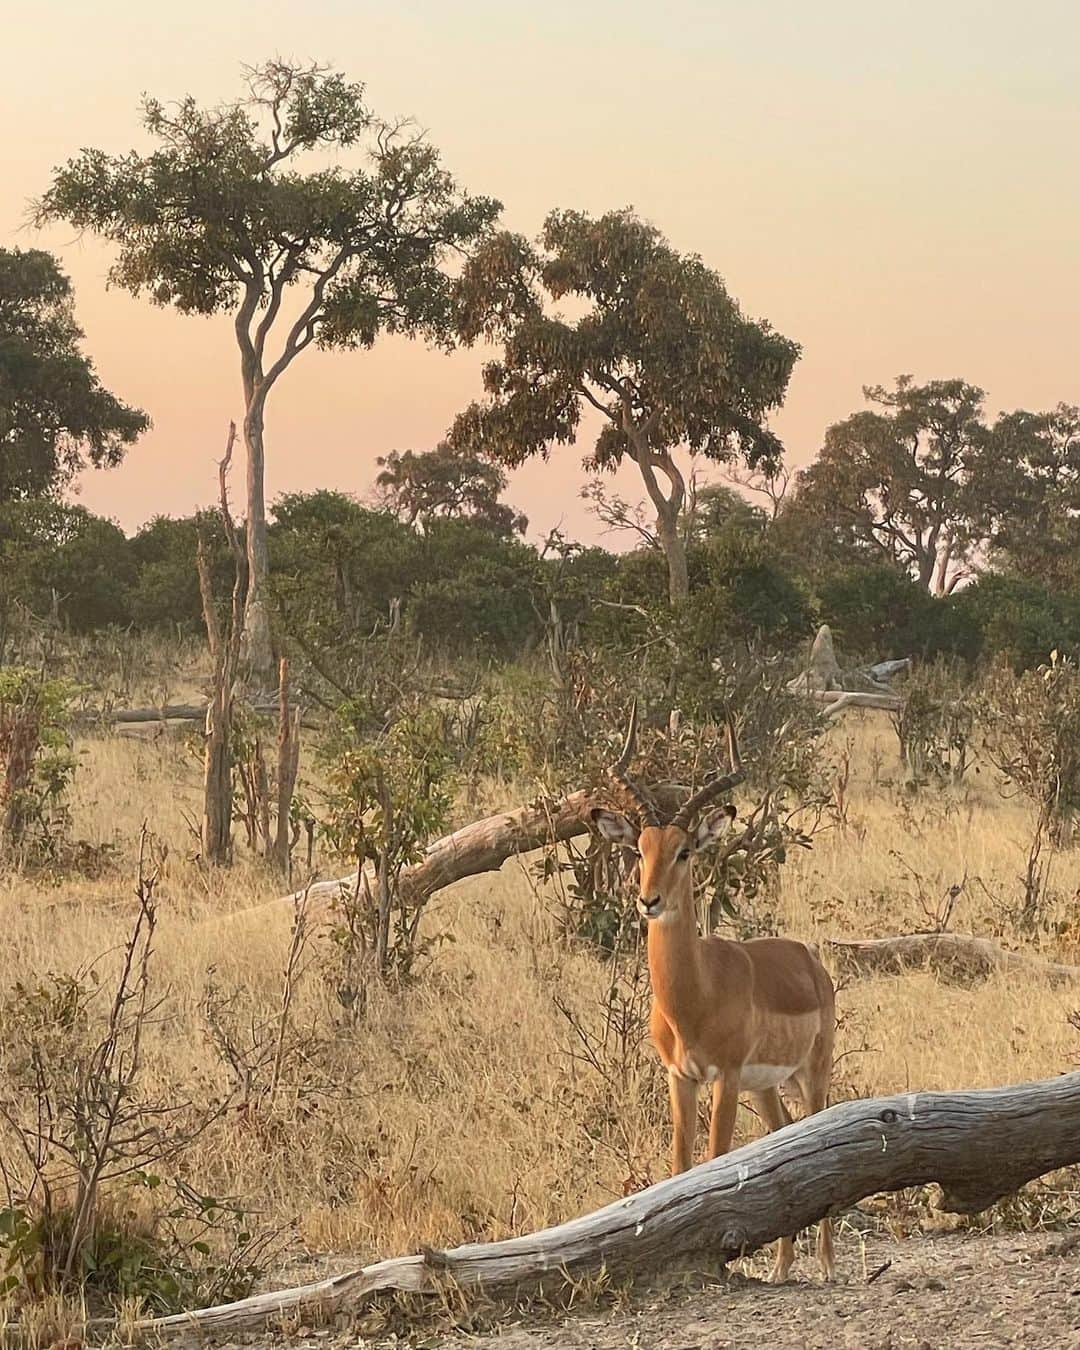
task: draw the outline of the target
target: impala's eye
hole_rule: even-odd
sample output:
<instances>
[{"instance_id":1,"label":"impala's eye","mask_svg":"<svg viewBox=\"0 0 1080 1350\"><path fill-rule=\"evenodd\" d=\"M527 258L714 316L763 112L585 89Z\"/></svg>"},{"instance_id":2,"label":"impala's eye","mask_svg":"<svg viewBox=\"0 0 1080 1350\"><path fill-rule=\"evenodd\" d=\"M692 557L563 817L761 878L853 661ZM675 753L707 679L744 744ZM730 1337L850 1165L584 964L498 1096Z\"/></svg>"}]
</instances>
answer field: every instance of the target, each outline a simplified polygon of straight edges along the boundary
<instances>
[{"instance_id":1,"label":"impala's eye","mask_svg":"<svg viewBox=\"0 0 1080 1350\"><path fill-rule=\"evenodd\" d=\"M677 861L680 863L685 863L690 859L691 851L689 847L684 847L677 853Z\"/></svg>"}]
</instances>

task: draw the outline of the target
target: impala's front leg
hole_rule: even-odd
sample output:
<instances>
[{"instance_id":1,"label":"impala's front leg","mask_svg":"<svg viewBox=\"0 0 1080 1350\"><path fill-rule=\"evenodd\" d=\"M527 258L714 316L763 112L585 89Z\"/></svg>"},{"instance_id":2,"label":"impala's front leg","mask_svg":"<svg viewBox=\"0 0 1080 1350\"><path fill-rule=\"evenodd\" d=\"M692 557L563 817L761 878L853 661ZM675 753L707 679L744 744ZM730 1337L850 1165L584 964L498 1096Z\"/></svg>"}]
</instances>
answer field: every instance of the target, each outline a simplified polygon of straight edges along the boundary
<instances>
[{"instance_id":1,"label":"impala's front leg","mask_svg":"<svg viewBox=\"0 0 1080 1350\"><path fill-rule=\"evenodd\" d=\"M740 1074L738 1068L722 1074L714 1083L712 1090L712 1106L709 1139L709 1156L713 1158L726 1153L730 1148L734 1130L740 1086Z\"/></svg>"},{"instance_id":2,"label":"impala's front leg","mask_svg":"<svg viewBox=\"0 0 1080 1350\"><path fill-rule=\"evenodd\" d=\"M672 1119L672 1176L691 1168L696 1135L698 1084L681 1076L673 1069L669 1069L669 1090Z\"/></svg>"}]
</instances>

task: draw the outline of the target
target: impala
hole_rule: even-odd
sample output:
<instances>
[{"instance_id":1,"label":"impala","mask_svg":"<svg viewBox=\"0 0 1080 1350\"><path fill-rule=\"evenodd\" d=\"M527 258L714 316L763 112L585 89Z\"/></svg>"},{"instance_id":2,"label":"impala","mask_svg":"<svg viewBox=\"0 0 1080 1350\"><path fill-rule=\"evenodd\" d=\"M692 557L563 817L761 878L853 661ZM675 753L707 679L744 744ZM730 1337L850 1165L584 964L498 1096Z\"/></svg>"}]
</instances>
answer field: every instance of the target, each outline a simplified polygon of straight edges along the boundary
<instances>
[{"instance_id":1,"label":"impala","mask_svg":"<svg viewBox=\"0 0 1080 1350\"><path fill-rule=\"evenodd\" d=\"M597 807L591 813L595 826L606 839L636 849L639 859L639 911L647 922L647 952L653 1000L650 1023L651 1037L668 1073L673 1130L672 1173L680 1173L692 1165L697 1126L697 1098L702 1084L712 1085L709 1157L725 1154L731 1143L740 1091L749 1093L770 1131L792 1122L778 1088L795 1089L807 1115L825 1107L831 1078L834 1034L834 989L828 973L808 945L787 938L763 938L742 942L698 936L693 887L693 857L728 832L737 812L730 803L706 813L705 808L744 778L732 723L726 727L731 772L708 783L666 821L652 793L629 775L638 726L634 705L622 755L608 772L634 803L639 819L635 823L620 813ZM830 1220L819 1224L817 1252L826 1280L833 1277L833 1250ZM795 1254L791 1236L780 1239L771 1278L777 1283L786 1280Z\"/></svg>"}]
</instances>

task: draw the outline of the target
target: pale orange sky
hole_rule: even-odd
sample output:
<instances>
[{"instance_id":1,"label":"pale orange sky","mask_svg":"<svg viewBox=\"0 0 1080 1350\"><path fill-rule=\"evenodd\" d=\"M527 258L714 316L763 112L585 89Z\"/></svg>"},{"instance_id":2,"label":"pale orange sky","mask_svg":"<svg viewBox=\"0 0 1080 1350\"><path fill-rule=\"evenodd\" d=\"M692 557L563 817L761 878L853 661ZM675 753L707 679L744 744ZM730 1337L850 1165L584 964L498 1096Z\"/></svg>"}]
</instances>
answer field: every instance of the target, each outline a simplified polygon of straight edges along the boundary
<instances>
[{"instance_id":1,"label":"pale orange sky","mask_svg":"<svg viewBox=\"0 0 1080 1350\"><path fill-rule=\"evenodd\" d=\"M861 405L861 387L908 371L921 379L960 375L987 389L991 410L1080 401L1080 9L1070 0L1034 0L1030 4L795 2L550 0L545 4L346 0L191 1L167 8L133 0L47 0L3 17L0 101L7 141L0 187L0 242L55 249L73 278L88 349L108 387L151 413L155 426L118 471L86 475L80 500L130 529L159 511L179 515L210 499L225 426L240 410L237 357L228 318L184 318L104 287L109 253L58 228L41 234L25 229L26 201L46 188L51 168L85 145L120 153L139 142L139 94L218 101L240 93L240 66L277 55L331 62L366 85L378 113L414 115L441 148L447 165L470 190L500 197L506 225L534 235L552 206L598 211L629 204L660 227L678 249L701 252L750 315L766 317L805 349L776 425L795 465L812 458L826 425ZM393 448L430 448L478 389L479 353L447 357L403 341L385 341L369 354L306 353L273 393L267 421L269 492L330 487L366 494L377 456ZM579 500L581 449L568 447L516 474L508 497L531 517L533 537L559 522L576 537L597 537L598 527Z\"/></svg>"}]
</instances>

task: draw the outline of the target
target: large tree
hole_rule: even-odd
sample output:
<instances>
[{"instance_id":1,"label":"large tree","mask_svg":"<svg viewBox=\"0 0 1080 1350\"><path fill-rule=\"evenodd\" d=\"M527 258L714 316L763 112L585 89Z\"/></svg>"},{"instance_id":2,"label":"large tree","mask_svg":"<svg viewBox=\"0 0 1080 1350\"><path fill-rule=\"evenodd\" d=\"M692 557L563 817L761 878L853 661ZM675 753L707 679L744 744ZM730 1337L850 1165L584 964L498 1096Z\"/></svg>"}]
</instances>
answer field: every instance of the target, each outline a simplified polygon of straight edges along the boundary
<instances>
[{"instance_id":1,"label":"large tree","mask_svg":"<svg viewBox=\"0 0 1080 1350\"><path fill-rule=\"evenodd\" d=\"M115 466L150 422L143 412L125 405L101 385L89 358L79 349L84 334L75 321L71 283L51 254L38 250L0 249L0 503L57 494L87 462L99 467Z\"/></svg>"},{"instance_id":2,"label":"large tree","mask_svg":"<svg viewBox=\"0 0 1080 1350\"><path fill-rule=\"evenodd\" d=\"M450 282L444 269L448 252L467 249L487 230L501 208L495 200L464 195L441 165L437 150L406 124L386 124L367 107L363 87L332 71L274 61L247 72L246 96L221 106L202 109L190 96L171 108L150 97L143 102L143 126L157 143L153 151L115 156L87 149L59 170L37 209L40 221L61 219L103 235L119 249L112 282L188 314L231 313L239 349L247 459L247 546L250 565L244 637L251 676L266 683L272 672L266 585L268 566L264 488L264 427L268 395L292 362L309 347L369 348L381 332L407 333L445 342L450 334Z\"/></svg>"},{"instance_id":3,"label":"large tree","mask_svg":"<svg viewBox=\"0 0 1080 1350\"><path fill-rule=\"evenodd\" d=\"M971 570L976 555L987 539L986 469L995 456L994 432L984 421L984 391L958 378L916 385L910 376L901 376L891 390L881 386L864 388L864 397L877 408L858 412L829 428L819 458L797 476L795 498L788 506L794 517L818 522L832 531L836 543L891 562L913 573L934 595L948 594Z\"/></svg>"},{"instance_id":4,"label":"large tree","mask_svg":"<svg viewBox=\"0 0 1080 1350\"><path fill-rule=\"evenodd\" d=\"M376 461L381 468L375 482L382 503L407 524L419 526L426 532L437 519L462 519L503 537L524 533L528 524L527 518L499 499L507 484L505 473L489 459L473 453L459 453L443 442L430 452L394 451Z\"/></svg>"},{"instance_id":5,"label":"large tree","mask_svg":"<svg viewBox=\"0 0 1080 1350\"><path fill-rule=\"evenodd\" d=\"M1008 569L1058 589L1080 589L1080 408L1062 403L1049 413L1032 413L1021 410L1001 416L995 425L995 453L986 467L987 494L991 519L990 540L993 560Z\"/></svg>"},{"instance_id":6,"label":"large tree","mask_svg":"<svg viewBox=\"0 0 1080 1350\"><path fill-rule=\"evenodd\" d=\"M474 404L457 418L449 439L456 449L489 455L508 467L576 439L583 414L592 408L603 420L586 465L610 470L628 457L638 466L657 518L656 533L667 560L671 602L685 601L689 591L686 549L679 523L687 491L682 457L700 454L725 463L741 455L749 465L777 465L783 452L764 419L782 401L799 348L765 323L746 319L718 276L696 256L679 254L654 228L624 210L594 218L575 212L552 212L537 246L505 232L487 240L465 267L459 288L461 335L468 342L485 337L502 342L502 355L483 369L487 401ZM572 320L553 309L566 300L580 317Z\"/></svg>"}]
</instances>

